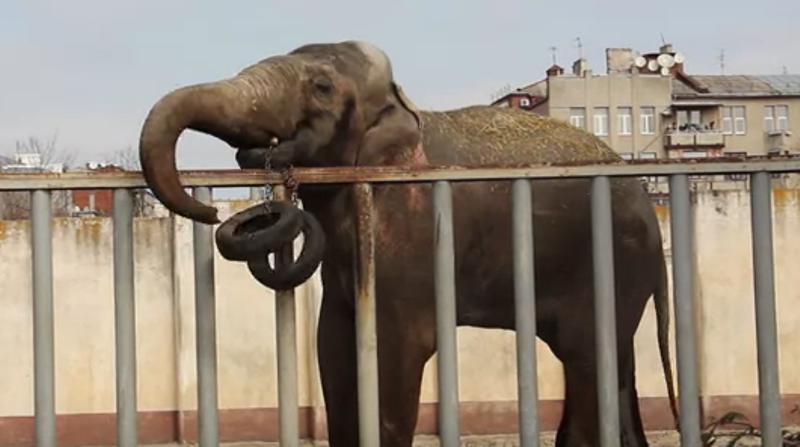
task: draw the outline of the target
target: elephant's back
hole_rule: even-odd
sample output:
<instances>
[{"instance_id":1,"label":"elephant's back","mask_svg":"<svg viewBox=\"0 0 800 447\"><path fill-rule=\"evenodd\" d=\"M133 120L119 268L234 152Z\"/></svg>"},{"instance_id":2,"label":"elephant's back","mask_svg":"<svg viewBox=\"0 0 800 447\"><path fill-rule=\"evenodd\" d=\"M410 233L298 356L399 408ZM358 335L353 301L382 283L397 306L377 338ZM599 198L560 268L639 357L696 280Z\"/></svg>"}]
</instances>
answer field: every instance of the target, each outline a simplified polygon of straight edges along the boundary
<instances>
[{"instance_id":1,"label":"elephant's back","mask_svg":"<svg viewBox=\"0 0 800 447\"><path fill-rule=\"evenodd\" d=\"M551 162L569 162L603 160L620 160L619 156L598 138L561 120L517 109L486 106L472 106L448 111L422 111L424 149L430 163L436 165L450 165L523 164Z\"/></svg>"}]
</instances>

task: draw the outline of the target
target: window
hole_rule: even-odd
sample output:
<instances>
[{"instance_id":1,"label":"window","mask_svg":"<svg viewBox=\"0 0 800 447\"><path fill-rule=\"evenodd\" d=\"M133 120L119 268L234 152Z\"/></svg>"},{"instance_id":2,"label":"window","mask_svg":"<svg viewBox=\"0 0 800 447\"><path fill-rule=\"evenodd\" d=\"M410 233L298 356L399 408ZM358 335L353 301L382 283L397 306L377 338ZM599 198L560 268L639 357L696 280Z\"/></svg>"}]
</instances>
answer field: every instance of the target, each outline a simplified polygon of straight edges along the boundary
<instances>
[{"instance_id":1,"label":"window","mask_svg":"<svg viewBox=\"0 0 800 447\"><path fill-rule=\"evenodd\" d=\"M708 156L708 152L704 151L690 150L686 150L682 152L681 157L684 158L707 158Z\"/></svg>"},{"instance_id":2,"label":"window","mask_svg":"<svg viewBox=\"0 0 800 447\"><path fill-rule=\"evenodd\" d=\"M777 105L775 106L764 106L763 131L769 133L775 131L788 131L788 106L784 105Z\"/></svg>"},{"instance_id":3,"label":"window","mask_svg":"<svg viewBox=\"0 0 800 447\"><path fill-rule=\"evenodd\" d=\"M732 107L723 107L723 119L722 117L723 134L729 135L734 133L733 132Z\"/></svg>"},{"instance_id":4,"label":"window","mask_svg":"<svg viewBox=\"0 0 800 447\"><path fill-rule=\"evenodd\" d=\"M738 135L742 135L746 134L746 129L745 106L732 106L734 121L733 119L734 126L734 133Z\"/></svg>"},{"instance_id":5,"label":"window","mask_svg":"<svg viewBox=\"0 0 800 447\"><path fill-rule=\"evenodd\" d=\"M691 131L694 129L702 128L702 115L700 110L692 109L694 110L678 110L676 114L677 130L680 131Z\"/></svg>"},{"instance_id":6,"label":"window","mask_svg":"<svg viewBox=\"0 0 800 447\"><path fill-rule=\"evenodd\" d=\"M677 113L677 125L678 129L680 129L688 123L688 111L684 110L678 110Z\"/></svg>"},{"instance_id":7,"label":"window","mask_svg":"<svg viewBox=\"0 0 800 447\"><path fill-rule=\"evenodd\" d=\"M776 105L775 108L776 130L783 131L789 131L788 110L788 105Z\"/></svg>"},{"instance_id":8,"label":"window","mask_svg":"<svg viewBox=\"0 0 800 447\"><path fill-rule=\"evenodd\" d=\"M585 129L586 125L585 120L586 120L585 113L585 109L582 107L570 108L570 124L581 129Z\"/></svg>"},{"instance_id":9,"label":"window","mask_svg":"<svg viewBox=\"0 0 800 447\"><path fill-rule=\"evenodd\" d=\"M522 107L529 107L531 103L529 98L521 98L519 102L519 105Z\"/></svg>"},{"instance_id":10,"label":"window","mask_svg":"<svg viewBox=\"0 0 800 447\"><path fill-rule=\"evenodd\" d=\"M775 110L774 106L764 106L763 129L766 132L771 132L775 130L775 115L774 117Z\"/></svg>"},{"instance_id":11,"label":"window","mask_svg":"<svg viewBox=\"0 0 800 447\"><path fill-rule=\"evenodd\" d=\"M630 135L632 132L632 109L629 107L619 107L617 112L618 122L618 133L621 135Z\"/></svg>"},{"instance_id":12,"label":"window","mask_svg":"<svg viewBox=\"0 0 800 447\"><path fill-rule=\"evenodd\" d=\"M641 107L640 124L641 134L655 134L655 107Z\"/></svg>"},{"instance_id":13,"label":"window","mask_svg":"<svg viewBox=\"0 0 800 447\"><path fill-rule=\"evenodd\" d=\"M622 159L627 160L631 160L634 158L632 152L623 152L619 154Z\"/></svg>"},{"instance_id":14,"label":"window","mask_svg":"<svg viewBox=\"0 0 800 447\"><path fill-rule=\"evenodd\" d=\"M599 107L594 109L593 114L593 128L595 135L608 135L608 131L609 123L608 119L609 109L606 107Z\"/></svg>"}]
</instances>

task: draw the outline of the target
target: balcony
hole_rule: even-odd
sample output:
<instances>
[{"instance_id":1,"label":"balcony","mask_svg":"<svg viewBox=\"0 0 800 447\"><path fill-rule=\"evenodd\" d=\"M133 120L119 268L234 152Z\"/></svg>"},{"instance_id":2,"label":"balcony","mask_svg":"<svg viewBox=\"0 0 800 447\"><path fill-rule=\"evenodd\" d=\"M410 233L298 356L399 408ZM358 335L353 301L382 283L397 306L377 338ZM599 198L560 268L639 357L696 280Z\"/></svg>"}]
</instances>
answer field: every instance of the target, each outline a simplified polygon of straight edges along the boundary
<instances>
[{"instance_id":1,"label":"balcony","mask_svg":"<svg viewBox=\"0 0 800 447\"><path fill-rule=\"evenodd\" d=\"M668 149L710 148L720 148L724 146L725 141L723 132L717 131L712 131L668 131L665 136L664 146Z\"/></svg>"}]
</instances>

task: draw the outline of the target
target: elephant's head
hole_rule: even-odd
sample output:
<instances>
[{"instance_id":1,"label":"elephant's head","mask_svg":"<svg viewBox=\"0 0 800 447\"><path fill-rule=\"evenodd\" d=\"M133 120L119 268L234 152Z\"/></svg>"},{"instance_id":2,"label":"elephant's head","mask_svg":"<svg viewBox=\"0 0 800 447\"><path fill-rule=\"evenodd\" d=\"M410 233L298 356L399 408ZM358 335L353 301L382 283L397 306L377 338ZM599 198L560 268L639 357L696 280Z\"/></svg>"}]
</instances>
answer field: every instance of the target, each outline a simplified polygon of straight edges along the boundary
<instances>
[{"instance_id":1,"label":"elephant's head","mask_svg":"<svg viewBox=\"0 0 800 447\"><path fill-rule=\"evenodd\" d=\"M180 88L169 93L155 104L144 122L140 138L140 154L144 177L158 199L168 208L179 215L208 224L219 222L216 209L198 202L186 193L179 181L175 161L176 141L185 128L216 136L238 151L236 157L241 168L264 168L266 149L275 147L271 159L273 166L289 163L299 166L332 166L379 164L413 150L419 142L421 134L418 111L394 81L390 60L381 50L368 43L348 41L338 43L305 45L285 55L270 57L246 68L232 78Z\"/></svg>"}]
</instances>

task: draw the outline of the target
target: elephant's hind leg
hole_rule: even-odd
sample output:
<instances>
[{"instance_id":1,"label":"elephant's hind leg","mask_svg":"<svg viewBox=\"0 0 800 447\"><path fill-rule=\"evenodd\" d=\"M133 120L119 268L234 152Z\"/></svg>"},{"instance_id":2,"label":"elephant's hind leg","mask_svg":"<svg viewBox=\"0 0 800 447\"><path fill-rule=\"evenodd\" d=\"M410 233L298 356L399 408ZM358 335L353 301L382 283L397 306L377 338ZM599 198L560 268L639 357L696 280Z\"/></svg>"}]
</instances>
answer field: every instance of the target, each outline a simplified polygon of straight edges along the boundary
<instances>
[{"instance_id":1,"label":"elephant's hind leg","mask_svg":"<svg viewBox=\"0 0 800 447\"><path fill-rule=\"evenodd\" d=\"M583 447L596 446L599 441L600 433L598 406L598 377L594 331L595 327L592 312L574 314L559 320L558 331L554 341L546 340L555 354L563 362L565 382L565 396L562 420L557 432L556 447ZM622 340L618 345L618 390L620 433L621 447L648 447L642 426L633 376L633 329L625 324L626 319L618 318L618 333Z\"/></svg>"},{"instance_id":2,"label":"elephant's hind leg","mask_svg":"<svg viewBox=\"0 0 800 447\"><path fill-rule=\"evenodd\" d=\"M619 410L621 437L621 446L647 446L648 444L645 434L640 412L639 408L638 395L635 388L635 370L634 349L631 345L628 358L620 360L618 369L619 379Z\"/></svg>"}]
</instances>

